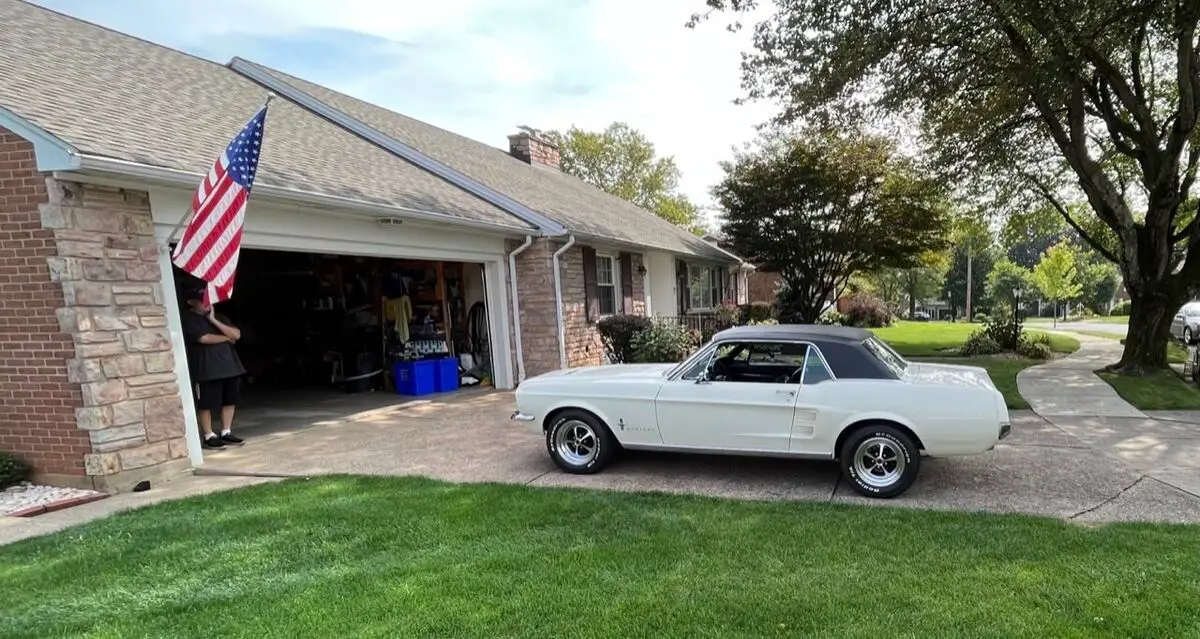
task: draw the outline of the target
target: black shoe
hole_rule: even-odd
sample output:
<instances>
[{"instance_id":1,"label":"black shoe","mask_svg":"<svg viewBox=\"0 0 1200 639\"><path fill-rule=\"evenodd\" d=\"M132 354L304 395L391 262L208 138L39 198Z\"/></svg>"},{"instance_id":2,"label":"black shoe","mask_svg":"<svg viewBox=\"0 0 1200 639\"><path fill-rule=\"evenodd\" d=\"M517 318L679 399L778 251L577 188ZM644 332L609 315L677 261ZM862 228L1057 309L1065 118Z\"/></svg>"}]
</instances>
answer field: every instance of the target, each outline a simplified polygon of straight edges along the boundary
<instances>
[{"instance_id":1,"label":"black shoe","mask_svg":"<svg viewBox=\"0 0 1200 639\"><path fill-rule=\"evenodd\" d=\"M225 433L220 436L220 439L227 443L236 444L242 444L244 440L231 433Z\"/></svg>"},{"instance_id":2,"label":"black shoe","mask_svg":"<svg viewBox=\"0 0 1200 639\"><path fill-rule=\"evenodd\" d=\"M224 442L217 435L213 434L204 438L204 445L209 448L221 448L224 446Z\"/></svg>"}]
</instances>

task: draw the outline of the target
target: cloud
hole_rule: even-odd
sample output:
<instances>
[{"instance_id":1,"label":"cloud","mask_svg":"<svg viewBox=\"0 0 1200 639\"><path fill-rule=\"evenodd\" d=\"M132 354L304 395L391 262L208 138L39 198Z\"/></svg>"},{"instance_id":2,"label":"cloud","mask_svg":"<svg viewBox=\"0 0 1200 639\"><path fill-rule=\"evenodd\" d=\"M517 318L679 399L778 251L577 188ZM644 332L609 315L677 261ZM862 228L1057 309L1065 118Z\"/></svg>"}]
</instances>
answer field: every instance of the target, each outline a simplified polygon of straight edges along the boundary
<instances>
[{"instance_id":1,"label":"cloud","mask_svg":"<svg viewBox=\"0 0 1200 639\"><path fill-rule=\"evenodd\" d=\"M572 126L598 130L613 121L624 121L647 134L662 154L673 155L683 173L681 189L696 202L708 203L708 188L722 177L717 163L729 157L731 148L754 137L754 126L774 114L770 104L732 105L740 95L740 52L749 46L748 33L729 34L719 19L691 31L683 26L691 13L703 7L702 0L441 0L425 3L376 0L259 0L250 4L228 0L37 0L41 4L130 34L222 62L238 54L501 148L517 125L562 129Z\"/></svg>"}]
</instances>

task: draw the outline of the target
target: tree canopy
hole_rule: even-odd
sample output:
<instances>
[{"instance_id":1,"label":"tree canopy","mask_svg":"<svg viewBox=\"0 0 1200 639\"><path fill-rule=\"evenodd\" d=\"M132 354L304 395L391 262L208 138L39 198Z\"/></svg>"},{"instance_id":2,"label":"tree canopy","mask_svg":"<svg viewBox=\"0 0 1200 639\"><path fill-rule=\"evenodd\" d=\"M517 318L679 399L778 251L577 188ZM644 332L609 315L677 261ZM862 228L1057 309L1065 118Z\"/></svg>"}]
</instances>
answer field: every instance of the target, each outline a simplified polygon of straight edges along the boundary
<instances>
[{"instance_id":1,"label":"tree canopy","mask_svg":"<svg viewBox=\"0 0 1200 639\"><path fill-rule=\"evenodd\" d=\"M699 230L701 219L699 208L685 196L676 192L681 174L672 156L659 157L654 146L645 135L622 122L614 122L602 131L586 131L573 126L565 132L551 131L543 133L548 139L558 145L560 153L560 170L621 198L653 212L667 221L695 232Z\"/></svg>"},{"instance_id":2,"label":"tree canopy","mask_svg":"<svg viewBox=\"0 0 1200 639\"><path fill-rule=\"evenodd\" d=\"M941 186L897 152L891 140L859 133L812 130L793 132L780 130L769 133L753 148L722 164L726 176L712 191L724 213L723 230L734 250L766 272L779 272L790 291L791 313L809 323L816 320L824 303L840 294L851 275L886 268L918 267L926 251L943 249L948 228L948 215Z\"/></svg>"},{"instance_id":3,"label":"tree canopy","mask_svg":"<svg viewBox=\"0 0 1200 639\"><path fill-rule=\"evenodd\" d=\"M1057 315L1058 302L1072 299L1081 294L1082 289L1077 279L1076 254L1068 244L1059 244L1047 250L1042 259L1033 270L1032 279L1044 298L1054 301Z\"/></svg>"},{"instance_id":4,"label":"tree canopy","mask_svg":"<svg viewBox=\"0 0 1200 639\"><path fill-rule=\"evenodd\" d=\"M1196 35L1200 6L1196 1L1134 0L993 0L949 3L932 0L797 0L778 4L774 15L754 27L754 48L743 57L743 82L749 98L769 98L783 104L780 120L826 121L882 114L919 120L925 144L944 173L1014 211L1049 204L1079 236L1107 259L1119 265L1132 301L1130 334L1118 369L1128 373L1166 366L1164 345L1174 310L1200 284L1200 250L1183 250L1200 246L1200 224L1189 203L1200 160L1200 53ZM1088 230L1068 203L1086 201L1086 211L1113 234L1113 247ZM755 6L756 0L706 0L710 10L743 10Z\"/></svg>"}]
</instances>

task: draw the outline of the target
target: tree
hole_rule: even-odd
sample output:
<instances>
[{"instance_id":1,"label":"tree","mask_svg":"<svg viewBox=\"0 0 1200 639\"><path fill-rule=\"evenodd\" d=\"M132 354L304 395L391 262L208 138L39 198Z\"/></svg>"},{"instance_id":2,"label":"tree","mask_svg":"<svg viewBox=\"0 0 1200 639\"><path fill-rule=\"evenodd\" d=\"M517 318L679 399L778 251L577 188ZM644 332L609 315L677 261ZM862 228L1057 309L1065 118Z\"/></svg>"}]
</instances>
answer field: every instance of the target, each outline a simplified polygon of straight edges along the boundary
<instances>
[{"instance_id":1,"label":"tree","mask_svg":"<svg viewBox=\"0 0 1200 639\"><path fill-rule=\"evenodd\" d=\"M725 175L712 194L723 210L723 231L735 251L767 272L778 272L789 290L787 315L803 322L815 322L824 303L840 295L851 275L886 268L916 267L923 252L942 249L948 226L942 188L896 151L894 143L886 139L854 132L819 130L792 132L779 130L767 133L757 145L722 163Z\"/></svg>"},{"instance_id":2,"label":"tree","mask_svg":"<svg viewBox=\"0 0 1200 639\"><path fill-rule=\"evenodd\" d=\"M955 248L951 267L946 276L942 291L943 296L949 304L953 316L958 317L965 315L967 282L967 264L968 244L965 243ZM986 282L994 263L994 252L987 246L981 248L977 245L971 247L971 295L973 303L972 313L978 312L980 306L986 299Z\"/></svg>"},{"instance_id":3,"label":"tree","mask_svg":"<svg viewBox=\"0 0 1200 639\"><path fill-rule=\"evenodd\" d=\"M1029 269L1006 258L997 260L987 278L986 285L986 294L993 308L1007 305L1010 301L1015 310L1018 300L1017 291L1021 291L1020 297L1025 298L1034 295L1032 273Z\"/></svg>"},{"instance_id":4,"label":"tree","mask_svg":"<svg viewBox=\"0 0 1200 639\"><path fill-rule=\"evenodd\" d=\"M1058 244L1048 250L1033 271L1033 280L1043 297L1055 302L1055 327L1058 314L1058 301L1071 299L1079 295L1082 289L1077 281L1076 254L1067 244Z\"/></svg>"},{"instance_id":5,"label":"tree","mask_svg":"<svg viewBox=\"0 0 1200 639\"><path fill-rule=\"evenodd\" d=\"M603 131L593 132L572 127L565 132L549 131L543 134L559 147L561 171L648 210L674 224L696 232L700 230L701 217L699 208L685 196L675 192L678 187L680 172L672 157L658 157L654 146L643 134L624 123L614 122Z\"/></svg>"},{"instance_id":6,"label":"tree","mask_svg":"<svg viewBox=\"0 0 1200 639\"><path fill-rule=\"evenodd\" d=\"M902 306L907 306L909 318L915 313L918 303L938 295L944 282L949 265L950 255L944 251L927 251L917 258L917 265L909 268L885 268L866 274L865 279L870 283L874 293L898 313Z\"/></svg>"},{"instance_id":7,"label":"tree","mask_svg":"<svg viewBox=\"0 0 1200 639\"><path fill-rule=\"evenodd\" d=\"M1109 368L1132 374L1166 367L1165 348L1173 313L1200 285L1200 219L1192 213L1191 191L1200 163L1200 50L1197 39L1200 5L1193 1L1130 0L1000 0L948 3L931 0L798 0L780 4L775 14L755 27L754 49L743 57L743 81L750 99L773 99L783 104L779 120L833 121L876 113L919 120L926 144L947 176L994 196L999 205L1022 211L1037 201L1052 207L1081 238L1119 268L1132 301L1129 335L1120 361ZM1079 200L1116 241L1111 248L1089 231L1067 203ZM711 10L746 10L756 5L755 0L705 0Z\"/></svg>"},{"instance_id":8,"label":"tree","mask_svg":"<svg viewBox=\"0 0 1200 639\"><path fill-rule=\"evenodd\" d=\"M1118 271L1113 264L1096 256L1094 252L1076 249L1076 265L1077 279L1081 288L1079 301L1094 312L1101 313L1107 311L1115 295L1120 283Z\"/></svg>"}]
</instances>

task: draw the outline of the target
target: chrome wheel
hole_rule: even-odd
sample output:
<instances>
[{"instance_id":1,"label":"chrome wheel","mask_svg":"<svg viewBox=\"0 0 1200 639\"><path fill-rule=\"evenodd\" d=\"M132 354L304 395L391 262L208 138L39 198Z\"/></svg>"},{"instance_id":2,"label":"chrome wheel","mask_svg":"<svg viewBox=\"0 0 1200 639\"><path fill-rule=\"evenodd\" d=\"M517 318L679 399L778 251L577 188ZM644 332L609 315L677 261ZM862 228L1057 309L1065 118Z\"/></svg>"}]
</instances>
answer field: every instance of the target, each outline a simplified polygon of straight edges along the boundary
<instances>
[{"instance_id":1,"label":"chrome wheel","mask_svg":"<svg viewBox=\"0 0 1200 639\"><path fill-rule=\"evenodd\" d=\"M876 488L887 488L898 482L903 474L906 466L906 458L899 444L888 438L876 436L864 440L855 451L853 462L855 473L863 483Z\"/></svg>"},{"instance_id":2,"label":"chrome wheel","mask_svg":"<svg viewBox=\"0 0 1200 639\"><path fill-rule=\"evenodd\" d=\"M1185 328L1183 332L1182 340L1186 346L1192 344L1193 339L1192 332L1190 328Z\"/></svg>"},{"instance_id":3,"label":"chrome wheel","mask_svg":"<svg viewBox=\"0 0 1200 639\"><path fill-rule=\"evenodd\" d=\"M562 460L573 466L584 466L594 460L599 450L599 437L591 426L579 420L570 420L558 426L554 438L554 450Z\"/></svg>"}]
</instances>

